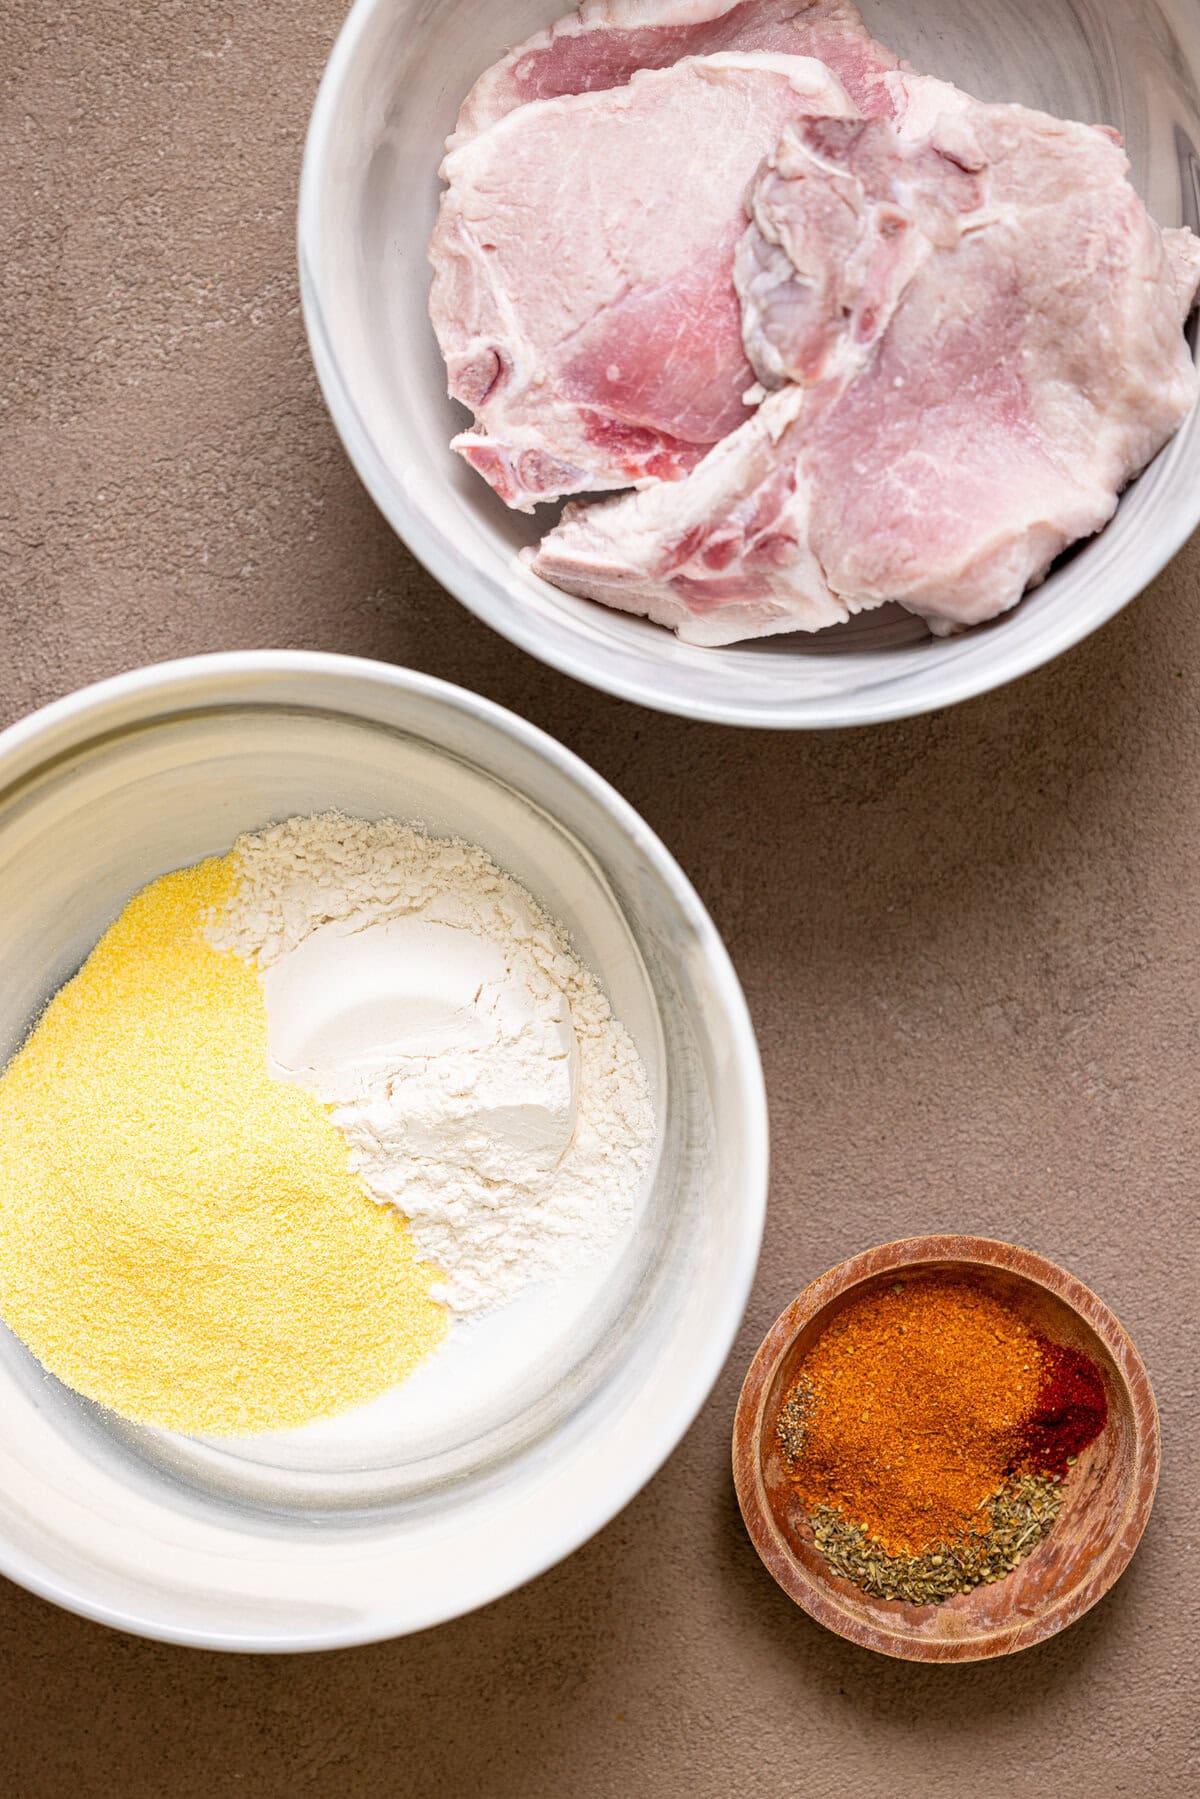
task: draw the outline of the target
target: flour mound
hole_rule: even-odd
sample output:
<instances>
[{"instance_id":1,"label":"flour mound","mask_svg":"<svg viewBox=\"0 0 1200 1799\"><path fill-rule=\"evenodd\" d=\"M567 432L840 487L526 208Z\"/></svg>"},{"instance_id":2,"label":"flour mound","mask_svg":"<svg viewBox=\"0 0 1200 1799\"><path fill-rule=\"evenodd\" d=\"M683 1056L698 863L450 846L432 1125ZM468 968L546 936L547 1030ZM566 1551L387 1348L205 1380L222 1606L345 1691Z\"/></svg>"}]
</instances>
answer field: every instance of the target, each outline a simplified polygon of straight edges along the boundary
<instances>
[{"instance_id":1,"label":"flour mound","mask_svg":"<svg viewBox=\"0 0 1200 1799\"><path fill-rule=\"evenodd\" d=\"M328 813L289 821L237 841L240 881L228 909L210 921L207 934L214 947L232 951L267 975L319 932L354 939L401 919L450 928L493 946L498 977L480 999L481 1026L473 1035L394 1044L385 1052L336 1065L319 1054L273 1071L324 1098L351 1149L352 1163L373 1196L405 1213L418 1250L444 1277L433 1295L458 1313L477 1313L510 1299L529 1281L568 1273L611 1241L629 1221L652 1157L654 1118L646 1074L631 1038L613 1014L595 978L572 953L565 932L482 849L393 820L370 822Z\"/></svg>"}]
</instances>

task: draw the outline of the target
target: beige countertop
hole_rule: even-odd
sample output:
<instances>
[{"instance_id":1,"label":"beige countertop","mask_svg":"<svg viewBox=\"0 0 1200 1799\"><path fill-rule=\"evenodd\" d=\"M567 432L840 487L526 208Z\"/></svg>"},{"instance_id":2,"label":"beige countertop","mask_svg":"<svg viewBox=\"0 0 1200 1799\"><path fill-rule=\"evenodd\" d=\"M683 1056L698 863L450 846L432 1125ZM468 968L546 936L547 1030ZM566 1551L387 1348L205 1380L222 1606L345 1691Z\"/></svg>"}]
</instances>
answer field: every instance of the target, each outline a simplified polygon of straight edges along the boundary
<instances>
[{"instance_id":1,"label":"beige countertop","mask_svg":"<svg viewBox=\"0 0 1200 1799\"><path fill-rule=\"evenodd\" d=\"M15 1795L485 1795L487 1799L784 1796L1108 1799L1197 1790L1197 1170L1200 1166L1200 540L1131 610L1056 666L956 712L865 733L789 737L729 733L635 710L558 677L488 633L415 567L361 491L322 408L303 339L293 269L293 203L306 114L341 11L326 0L163 0L149 7L20 0L7 19L3 90L0 556L0 724L95 678L172 655L249 646L319 647L402 662L482 691L557 735L617 785L677 852L727 936L761 1036L774 1120L774 1174L764 1259L737 1348L697 1426L647 1491L571 1561L483 1612L418 1638L314 1659L223 1658L116 1636L0 1583L0 1786ZM728 1472L728 1436L740 1376L765 1327L805 1281L849 1253L900 1234L972 1230L1022 1241L1065 1264L1113 1306L1146 1356L1163 1412L1165 1461L1159 1500L1143 1546L1116 1591L1066 1635L1004 1663L953 1668L900 1665L850 1648L796 1612L759 1567L740 1527Z\"/></svg>"}]
</instances>

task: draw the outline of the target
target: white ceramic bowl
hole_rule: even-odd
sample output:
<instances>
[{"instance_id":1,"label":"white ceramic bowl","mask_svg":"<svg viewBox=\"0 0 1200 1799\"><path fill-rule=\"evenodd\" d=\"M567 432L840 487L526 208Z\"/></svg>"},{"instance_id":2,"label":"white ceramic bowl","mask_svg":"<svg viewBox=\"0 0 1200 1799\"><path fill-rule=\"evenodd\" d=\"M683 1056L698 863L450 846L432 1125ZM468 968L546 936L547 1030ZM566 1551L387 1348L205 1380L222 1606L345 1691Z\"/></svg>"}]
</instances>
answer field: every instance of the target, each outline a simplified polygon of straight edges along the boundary
<instances>
[{"instance_id":1,"label":"white ceramic bowl","mask_svg":"<svg viewBox=\"0 0 1200 1799\"><path fill-rule=\"evenodd\" d=\"M413 1436L341 1423L244 1445L205 1443L127 1426L57 1383L0 1327L0 1571L49 1598L104 1622L165 1639L222 1648L289 1650L353 1644L430 1626L497 1597L569 1553L627 1502L681 1438L706 1396L734 1339L756 1263L766 1201L767 1125L759 1056L740 990L715 929L680 869L638 816L585 765L526 723L471 694L406 671L330 656L266 653L209 657L134 672L51 706L0 736L0 1055L10 1056L43 1006L134 892L157 874L227 847L238 832L286 815L334 807L365 816L400 815L482 843L565 922L637 1041L655 1089L662 1152L639 1219L586 1313L549 1327L536 1365L484 1408Z\"/></svg>"},{"instance_id":2,"label":"white ceramic bowl","mask_svg":"<svg viewBox=\"0 0 1200 1799\"><path fill-rule=\"evenodd\" d=\"M1200 522L1200 417L1195 417L1127 494L1113 523L1005 619L952 640L932 641L921 624L892 607L816 637L792 636L717 651L686 647L657 627L557 592L521 567L516 552L542 528L506 510L447 447L463 417L447 398L444 372L426 313L429 279L424 252L435 215L441 147L472 79L510 46L570 9L569 0L356 0L335 47L313 111L300 192L299 245L304 309L316 368L335 422L362 478L393 527L454 595L507 638L574 677L648 706L721 722L790 728L857 724L924 712L1001 685L1083 639L1143 589ZM1125 136L1135 181L1161 224L1200 223L1200 9L1193 0L929 0L861 0L869 26L922 71L951 79L985 99L1013 99L1069 116L1115 124Z\"/></svg>"}]
</instances>

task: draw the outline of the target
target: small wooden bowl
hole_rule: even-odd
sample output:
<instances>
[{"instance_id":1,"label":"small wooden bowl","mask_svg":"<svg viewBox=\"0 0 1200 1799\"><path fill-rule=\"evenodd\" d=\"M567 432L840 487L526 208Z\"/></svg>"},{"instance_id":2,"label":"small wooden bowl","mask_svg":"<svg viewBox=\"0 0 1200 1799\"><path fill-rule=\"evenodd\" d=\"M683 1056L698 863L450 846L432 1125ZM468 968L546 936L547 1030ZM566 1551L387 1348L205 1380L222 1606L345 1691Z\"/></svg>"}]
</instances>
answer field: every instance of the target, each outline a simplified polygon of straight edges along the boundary
<instances>
[{"instance_id":1,"label":"small wooden bowl","mask_svg":"<svg viewBox=\"0 0 1200 1799\"><path fill-rule=\"evenodd\" d=\"M776 1322L753 1360L739 1400L733 1436L734 1476L743 1517L756 1550L781 1588L816 1620L857 1644L895 1657L931 1661L968 1661L1008 1654L1040 1642L1076 1620L1111 1588L1134 1554L1152 1508L1161 1463L1158 1417L1150 1381L1136 1349L1112 1313L1083 1285L1051 1262L1013 1245L963 1235L902 1240L857 1255L810 1284ZM874 1599L832 1572L817 1551L802 1505L789 1482L775 1437L776 1414L812 1341L850 1300L904 1275L934 1271L968 1273L1013 1306L1048 1338L1088 1354L1102 1371L1110 1407L1106 1428L1070 1471L1060 1516L1041 1546L1007 1578L934 1606Z\"/></svg>"}]
</instances>

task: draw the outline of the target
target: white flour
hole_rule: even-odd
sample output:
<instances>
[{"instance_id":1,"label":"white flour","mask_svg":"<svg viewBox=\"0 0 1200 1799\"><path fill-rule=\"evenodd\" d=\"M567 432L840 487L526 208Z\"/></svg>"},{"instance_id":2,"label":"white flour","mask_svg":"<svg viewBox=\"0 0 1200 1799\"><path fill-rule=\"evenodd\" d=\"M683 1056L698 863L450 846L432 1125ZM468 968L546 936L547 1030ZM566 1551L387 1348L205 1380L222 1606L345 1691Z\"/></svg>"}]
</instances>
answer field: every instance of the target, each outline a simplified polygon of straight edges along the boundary
<instances>
[{"instance_id":1,"label":"white flour","mask_svg":"<svg viewBox=\"0 0 1200 1799\"><path fill-rule=\"evenodd\" d=\"M325 1098L371 1193L406 1214L418 1249L445 1277L436 1295L458 1312L477 1312L511 1297L529 1280L564 1272L612 1238L629 1219L652 1152L654 1121L645 1072L627 1031L616 1021L595 979L572 954L562 930L480 849L392 821L373 823L325 814L291 821L237 841L243 876L230 910L210 925L210 941L256 963L263 972L274 1071Z\"/></svg>"}]
</instances>

